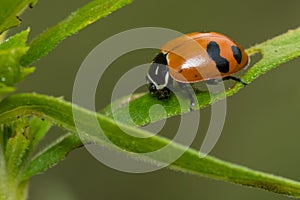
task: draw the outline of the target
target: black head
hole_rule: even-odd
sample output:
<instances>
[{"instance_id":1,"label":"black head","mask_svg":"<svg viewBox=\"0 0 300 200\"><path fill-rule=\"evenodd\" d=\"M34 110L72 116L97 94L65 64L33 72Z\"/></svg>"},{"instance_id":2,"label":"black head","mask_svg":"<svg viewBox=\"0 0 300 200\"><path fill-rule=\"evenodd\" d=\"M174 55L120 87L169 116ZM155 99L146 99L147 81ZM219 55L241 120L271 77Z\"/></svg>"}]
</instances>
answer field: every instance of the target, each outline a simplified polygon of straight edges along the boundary
<instances>
[{"instance_id":1,"label":"black head","mask_svg":"<svg viewBox=\"0 0 300 200\"><path fill-rule=\"evenodd\" d=\"M168 98L170 94L171 93L169 88L172 84L172 78L170 77L168 68L167 64L167 60L166 58L167 54L161 53L160 53L154 58L153 62L150 67L146 78L150 85L149 86L149 90L152 95L156 96L160 99Z\"/></svg>"}]
</instances>

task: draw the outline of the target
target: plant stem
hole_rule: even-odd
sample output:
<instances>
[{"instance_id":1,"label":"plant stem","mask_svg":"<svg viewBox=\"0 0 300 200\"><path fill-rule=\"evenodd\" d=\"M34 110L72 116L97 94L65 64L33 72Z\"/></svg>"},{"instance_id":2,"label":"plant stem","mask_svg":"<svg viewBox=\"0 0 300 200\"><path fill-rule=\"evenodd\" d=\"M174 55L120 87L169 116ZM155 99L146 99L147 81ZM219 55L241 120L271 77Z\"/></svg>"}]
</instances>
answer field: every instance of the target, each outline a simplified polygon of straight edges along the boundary
<instances>
[{"instance_id":1,"label":"plant stem","mask_svg":"<svg viewBox=\"0 0 300 200\"><path fill-rule=\"evenodd\" d=\"M19 182L14 184L10 182L10 183L7 182L5 178L2 177L0 181L0 185L4 185L7 187L1 187L0 190L0 200L26 200L27 198L29 181L22 181L20 184Z\"/></svg>"},{"instance_id":2,"label":"plant stem","mask_svg":"<svg viewBox=\"0 0 300 200\"><path fill-rule=\"evenodd\" d=\"M19 183L15 191L15 195L14 198L15 196L14 200L26 200L28 195L28 191L29 181L24 181L20 183Z\"/></svg>"}]
</instances>

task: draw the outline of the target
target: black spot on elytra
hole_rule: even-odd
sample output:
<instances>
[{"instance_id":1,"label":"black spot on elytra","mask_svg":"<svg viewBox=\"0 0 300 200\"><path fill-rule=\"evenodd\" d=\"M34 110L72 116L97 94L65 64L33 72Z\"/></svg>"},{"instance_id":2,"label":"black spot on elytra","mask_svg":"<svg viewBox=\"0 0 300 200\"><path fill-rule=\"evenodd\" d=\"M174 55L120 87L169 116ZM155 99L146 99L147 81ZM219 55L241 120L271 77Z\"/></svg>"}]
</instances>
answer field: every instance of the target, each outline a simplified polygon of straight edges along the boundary
<instances>
[{"instance_id":1,"label":"black spot on elytra","mask_svg":"<svg viewBox=\"0 0 300 200\"><path fill-rule=\"evenodd\" d=\"M240 64L242 60L242 53L240 49L236 46L232 46L231 48L233 53L233 55L238 64Z\"/></svg>"},{"instance_id":2,"label":"black spot on elytra","mask_svg":"<svg viewBox=\"0 0 300 200\"><path fill-rule=\"evenodd\" d=\"M211 59L214 60L219 71L223 73L227 73L229 70L229 63L225 58L221 57L220 52L220 48L218 44L216 42L212 41L207 45L207 49L206 50Z\"/></svg>"}]
</instances>

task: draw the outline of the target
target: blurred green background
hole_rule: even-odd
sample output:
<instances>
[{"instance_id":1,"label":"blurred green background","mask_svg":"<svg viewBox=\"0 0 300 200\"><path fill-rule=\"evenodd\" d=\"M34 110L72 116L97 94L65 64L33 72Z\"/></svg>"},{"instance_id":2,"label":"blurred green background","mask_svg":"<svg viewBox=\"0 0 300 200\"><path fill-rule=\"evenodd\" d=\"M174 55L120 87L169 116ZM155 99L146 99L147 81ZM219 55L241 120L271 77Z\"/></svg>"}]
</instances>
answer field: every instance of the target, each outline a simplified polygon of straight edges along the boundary
<instances>
[{"instance_id":1,"label":"blurred green background","mask_svg":"<svg viewBox=\"0 0 300 200\"><path fill-rule=\"evenodd\" d=\"M242 1L238 0L218 1L202 1L192 0L178 1L170 0L158 1L135 0L133 4L129 5L92 25L75 35L63 41L55 50L35 64L37 68L36 72L18 85L19 92L36 92L56 96L64 96L67 100L71 101L73 83L77 71L87 54L100 42L113 35L131 28L150 26L165 27L185 33L196 31L217 31L230 36L246 48L291 29L300 26L300 1L296 0L279 1L263 0ZM299 59L295 59L266 74L232 97L227 100L228 106L226 123L220 139L211 154L219 158L256 169L300 180L299 134L300 94L298 76L300 72ZM260 190L231 184L202 177L197 177L165 169L146 174L130 174L117 171L105 166L93 158L85 149L81 148L70 153L64 161L44 174L37 176L32 179L30 190L30 200L43 200L54 199L58 200L105 199L171 199L175 200L188 199L269 199L276 200L289 198ZM48 27L52 26L69 15L72 11L89 2L86 0L66 1L54 0L50 1L40 0L33 9L28 9L21 17L23 21L21 26L14 29L11 34L31 26L30 38L35 37ZM132 53L118 62L130 67L150 61L154 55L156 51L141 51ZM108 82L107 89L97 95L100 108L109 102L109 96L105 92L110 91ZM206 127L205 122L209 116L209 109L204 109L203 114L204 124L199 131L199 141ZM63 132L57 128L52 128L48 135L48 141ZM116 68L112 68L111 72L105 76L112 77L120 71Z\"/></svg>"}]
</instances>

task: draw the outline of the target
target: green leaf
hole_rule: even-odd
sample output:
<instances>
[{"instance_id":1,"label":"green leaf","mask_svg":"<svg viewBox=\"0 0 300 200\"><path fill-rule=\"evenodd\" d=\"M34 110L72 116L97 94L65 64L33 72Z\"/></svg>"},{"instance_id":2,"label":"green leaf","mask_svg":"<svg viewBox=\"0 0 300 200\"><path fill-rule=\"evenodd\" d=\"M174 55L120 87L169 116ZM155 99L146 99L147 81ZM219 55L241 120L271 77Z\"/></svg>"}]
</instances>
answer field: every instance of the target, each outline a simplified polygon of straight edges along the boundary
<instances>
[{"instance_id":1,"label":"green leaf","mask_svg":"<svg viewBox=\"0 0 300 200\"><path fill-rule=\"evenodd\" d=\"M22 179L27 180L31 177L44 171L45 171L64 159L69 152L83 145L82 142L79 137L78 137L73 134L68 134L66 135L61 137L56 141L52 144L51 144L32 159L24 171Z\"/></svg>"},{"instance_id":2,"label":"green leaf","mask_svg":"<svg viewBox=\"0 0 300 200\"><path fill-rule=\"evenodd\" d=\"M0 14L0 34L5 31L12 27L19 25L21 23L19 19L17 17L22 11L25 7L30 6L28 5L33 6L35 3L36 5L37 0L3 0L1 1Z\"/></svg>"},{"instance_id":3,"label":"green leaf","mask_svg":"<svg viewBox=\"0 0 300 200\"><path fill-rule=\"evenodd\" d=\"M21 62L23 66L27 66L38 59L47 54L53 49L64 39L77 32L95 21L108 15L112 12L130 3L132 0L94 0L70 15L70 16L55 26L49 29L40 35L31 42L29 51L27 53L23 58Z\"/></svg>"},{"instance_id":4,"label":"green leaf","mask_svg":"<svg viewBox=\"0 0 300 200\"><path fill-rule=\"evenodd\" d=\"M29 133L28 131L27 137L30 143L28 150L29 152L33 152L40 141L45 135L47 133L51 126L51 123L49 122L36 117L32 117L30 120L29 129Z\"/></svg>"},{"instance_id":5,"label":"green leaf","mask_svg":"<svg viewBox=\"0 0 300 200\"><path fill-rule=\"evenodd\" d=\"M10 50L4 51L0 51L0 65L1 63L0 70L0 82L8 86L12 86L16 83L20 81L24 76L24 74L22 70L22 66L19 64L19 60L22 55L24 55L27 50L27 48L15 48Z\"/></svg>"},{"instance_id":6,"label":"green leaf","mask_svg":"<svg viewBox=\"0 0 300 200\"><path fill-rule=\"evenodd\" d=\"M15 91L15 88L13 87L9 87L4 84L0 83L0 97L4 95L5 94L11 93Z\"/></svg>"},{"instance_id":7,"label":"green leaf","mask_svg":"<svg viewBox=\"0 0 300 200\"><path fill-rule=\"evenodd\" d=\"M23 157L24 161L24 165L23 163L24 166L28 161L29 156L32 155L40 141L42 140L50 128L51 127L51 123L49 122L36 117L31 117L30 122L30 123L28 126L28 131L26 135L26 137L29 143L27 149L26 153Z\"/></svg>"},{"instance_id":8,"label":"green leaf","mask_svg":"<svg viewBox=\"0 0 300 200\"><path fill-rule=\"evenodd\" d=\"M21 174L22 170L22 164L24 160L24 156L29 145L29 142L25 136L25 129L18 129L12 134L14 134L8 141L6 145L5 156L6 166L8 178L8 184L10 184L15 185L15 181L18 181L17 177L18 178Z\"/></svg>"},{"instance_id":9,"label":"green leaf","mask_svg":"<svg viewBox=\"0 0 300 200\"><path fill-rule=\"evenodd\" d=\"M28 48L26 45L26 41L29 33L29 29L26 30L11 37L1 44L0 45L0 95L8 93L14 91L13 87L16 83L20 81L29 74L33 72L35 68L28 68L24 67L20 64L20 60L23 55L27 52Z\"/></svg>"},{"instance_id":10,"label":"green leaf","mask_svg":"<svg viewBox=\"0 0 300 200\"><path fill-rule=\"evenodd\" d=\"M4 153L4 159L8 166L7 174L11 176L16 177L17 174L21 173L23 167L26 162L28 157L35 149L38 143L44 136L50 127L51 123L40 119L33 116L29 118L27 117L23 118L17 115L17 120L6 124L1 125L0 134L1 149ZM11 167L10 165L14 165L16 167Z\"/></svg>"},{"instance_id":11,"label":"green leaf","mask_svg":"<svg viewBox=\"0 0 300 200\"><path fill-rule=\"evenodd\" d=\"M12 122L11 124L4 124L6 125L2 124L1 126L0 133L0 140L2 151L5 152L6 150L7 143L9 139L10 138L11 138L14 133L14 129L11 126Z\"/></svg>"},{"instance_id":12,"label":"green leaf","mask_svg":"<svg viewBox=\"0 0 300 200\"><path fill-rule=\"evenodd\" d=\"M75 106L73 111L80 113L82 117L82 121L78 122L85 126L85 129L75 129L72 110L72 104L66 102L60 99L36 94L18 94L5 98L0 104L0 124L4 124L13 121L17 120L17 116L21 116L34 115L50 121L55 124L71 132L76 136L79 134L85 138L86 142L89 140L109 147L114 148L96 133L94 127L90 120L96 116L103 130L108 138L116 145L121 148L123 153L127 151L129 156L133 156L128 152L151 152L170 143L168 139L156 135L145 139L141 139L127 135L121 130L125 130L133 134L139 136L151 136L152 134L143 130L118 123L103 115L94 113L79 107ZM178 160L171 164L171 168L177 170L197 175L205 176L234 183L236 183L263 189L270 191L295 197L300 197L300 183L292 180L249 169L244 167L220 160L210 156L200 158L198 152L192 149L188 149ZM168 160L169 155L160 154L155 157L147 157L139 158L145 161L160 163ZM33 160L31 167L36 169L32 171L26 171L26 178L37 173L46 168L40 168L38 160ZM171 147L173 151L183 151L183 146L172 141ZM49 157L45 154L44 158Z\"/></svg>"},{"instance_id":13,"label":"green leaf","mask_svg":"<svg viewBox=\"0 0 300 200\"><path fill-rule=\"evenodd\" d=\"M24 172L24 165L27 163L29 155L33 151L38 139L40 140L45 134L49 127L50 123L45 122L35 117L29 117L22 118L18 116L16 121L1 125L0 134L0 168L0 199L24 199L27 197L27 193L28 181L22 179Z\"/></svg>"},{"instance_id":14,"label":"green leaf","mask_svg":"<svg viewBox=\"0 0 300 200\"><path fill-rule=\"evenodd\" d=\"M0 51L7 51L11 49L18 48L24 48L26 47L26 43L30 29L27 29L23 31L14 35L7 39L2 43L0 45Z\"/></svg>"},{"instance_id":15,"label":"green leaf","mask_svg":"<svg viewBox=\"0 0 300 200\"><path fill-rule=\"evenodd\" d=\"M147 93L145 94L136 94L131 97L127 97L129 104L124 104L124 100L122 101L114 102L116 108L112 113L110 105L102 111L105 115L127 124L132 120L136 125L141 126L169 117L183 114L189 112L189 99L183 101L186 106L181 110L180 106L176 98L173 96L167 101L158 100ZM299 56L300 54L300 28L297 29L288 31L288 32L272 39L247 49L248 54L251 55L258 53L262 53L262 59L249 69L241 78L249 84L257 78L267 72L279 66L279 65ZM208 92L197 93L198 107L197 105L192 109L197 110L203 108L225 97L222 93L212 96L211 98ZM157 113L149 118L149 110L152 106L158 104L162 105L165 109L166 114L162 113ZM238 83L226 91L226 96L230 96L234 94L244 87L242 84ZM132 119L128 118L126 114L128 110Z\"/></svg>"}]
</instances>

